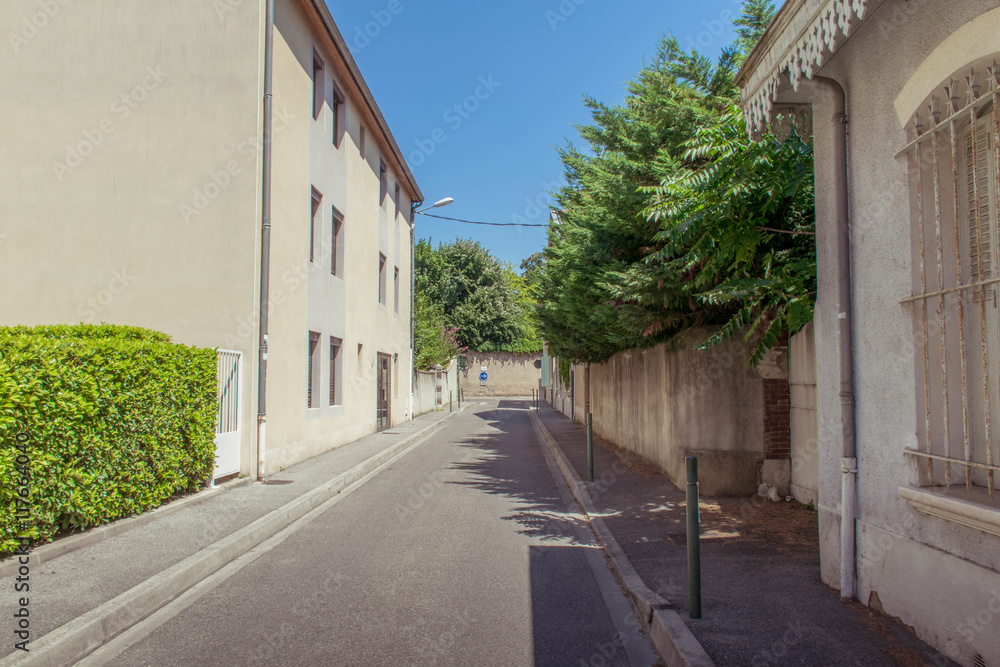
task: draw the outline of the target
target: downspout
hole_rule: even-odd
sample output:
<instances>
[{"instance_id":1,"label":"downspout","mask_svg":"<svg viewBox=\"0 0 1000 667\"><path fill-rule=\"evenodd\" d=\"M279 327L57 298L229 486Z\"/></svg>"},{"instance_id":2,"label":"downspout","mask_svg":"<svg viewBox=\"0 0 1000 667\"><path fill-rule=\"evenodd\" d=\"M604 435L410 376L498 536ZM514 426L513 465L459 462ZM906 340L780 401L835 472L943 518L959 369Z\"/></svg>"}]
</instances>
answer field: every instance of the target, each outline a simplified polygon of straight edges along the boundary
<instances>
[{"instance_id":1,"label":"downspout","mask_svg":"<svg viewBox=\"0 0 1000 667\"><path fill-rule=\"evenodd\" d=\"M410 420L414 420L415 398L415 230L416 212L423 202L411 202L410 226L411 254L410 261L411 267L411 295L410 323L411 335L410 358Z\"/></svg>"},{"instance_id":2,"label":"downspout","mask_svg":"<svg viewBox=\"0 0 1000 667\"><path fill-rule=\"evenodd\" d=\"M815 77L813 81L832 94L834 100L833 123L834 160L837 213L838 316L839 330L840 392L842 436L841 479L841 573L840 594L843 599L854 599L856 588L856 556L857 474L858 470L855 425L855 415L851 260L851 241L849 204L848 123L846 95L841 83L825 77Z\"/></svg>"},{"instance_id":3,"label":"downspout","mask_svg":"<svg viewBox=\"0 0 1000 667\"><path fill-rule=\"evenodd\" d=\"M271 168L272 146L273 47L274 17L274 0L266 0L263 109L262 166L262 206L260 284L260 328L259 351L258 392L257 480L263 481L265 477L266 435L266 380L269 296L269 269L271 214L271 190L272 172Z\"/></svg>"}]
</instances>

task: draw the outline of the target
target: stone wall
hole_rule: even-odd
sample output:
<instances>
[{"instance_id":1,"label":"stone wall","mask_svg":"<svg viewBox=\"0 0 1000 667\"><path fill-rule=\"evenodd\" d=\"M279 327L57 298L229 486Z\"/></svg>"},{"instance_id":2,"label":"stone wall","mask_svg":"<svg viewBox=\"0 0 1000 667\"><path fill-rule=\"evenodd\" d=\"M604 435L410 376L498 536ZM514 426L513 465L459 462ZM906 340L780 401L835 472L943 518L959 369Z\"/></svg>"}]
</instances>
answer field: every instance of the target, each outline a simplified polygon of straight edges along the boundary
<instances>
[{"instance_id":1,"label":"stone wall","mask_svg":"<svg viewBox=\"0 0 1000 667\"><path fill-rule=\"evenodd\" d=\"M483 396L531 396L533 391L538 391L541 375L541 352L526 354L498 353L482 353L469 351L466 355L466 369L459 373L459 384L466 397ZM488 377L486 386L481 386L480 376L484 366Z\"/></svg>"}]
</instances>

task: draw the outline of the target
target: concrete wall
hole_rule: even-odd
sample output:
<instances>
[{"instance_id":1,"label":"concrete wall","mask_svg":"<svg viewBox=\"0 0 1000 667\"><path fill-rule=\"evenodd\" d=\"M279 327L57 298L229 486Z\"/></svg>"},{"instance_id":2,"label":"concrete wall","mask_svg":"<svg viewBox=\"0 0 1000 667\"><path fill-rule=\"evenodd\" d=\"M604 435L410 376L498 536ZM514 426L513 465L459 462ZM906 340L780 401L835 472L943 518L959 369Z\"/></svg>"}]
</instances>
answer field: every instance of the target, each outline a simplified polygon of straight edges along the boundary
<instances>
[{"instance_id":1,"label":"concrete wall","mask_svg":"<svg viewBox=\"0 0 1000 667\"><path fill-rule=\"evenodd\" d=\"M0 125L6 129L0 147L0 285L0 325L99 322L143 326L169 333L180 344L233 349L244 353L242 469L247 472L255 409L252 397L257 380L255 359L259 220L259 167L261 2L249 2L221 15L214 4L196 0L144 3L121 0L40 3L36 0L6 0L0 4L0 24L5 25L3 65L0 69Z\"/></svg>"},{"instance_id":2,"label":"concrete wall","mask_svg":"<svg viewBox=\"0 0 1000 667\"><path fill-rule=\"evenodd\" d=\"M789 341L789 380L790 396L791 468L790 493L801 503L818 503L819 471L816 390L817 379L816 374L815 326L811 323Z\"/></svg>"},{"instance_id":3,"label":"concrete wall","mask_svg":"<svg viewBox=\"0 0 1000 667\"><path fill-rule=\"evenodd\" d=\"M255 468L259 263L261 176L263 1L230 3L177 0L153 4L111 0L53 3L49 14L36 0L11 0L0 5L0 23L10 27L0 79L0 122L8 130L0 147L0 197L5 210L0 231L0 325L97 322L137 325L165 331L184 344L232 349L243 352L241 472L248 474ZM374 432L376 413L376 362L380 353L390 356L391 423L410 419L410 266L409 187L389 157L389 197L379 201L379 160L393 151L311 4L303 0L277 0L275 29L272 211L268 380L267 473ZM345 268L341 277L331 275L329 262L333 205L345 215ZM320 405L306 407L309 331L320 333ZM347 100L347 131L338 148L332 141L332 84L336 81ZM326 103L317 119L312 114L312 61L314 51L323 57ZM329 405L329 337L342 338L338 405ZM308 259L313 187L323 194L318 254ZM386 304L378 301L378 253L388 257ZM359 149L362 119L368 119L365 155ZM392 282L396 266L401 274L398 304ZM398 216L392 197L397 182L402 183Z\"/></svg>"},{"instance_id":4,"label":"concrete wall","mask_svg":"<svg viewBox=\"0 0 1000 667\"><path fill-rule=\"evenodd\" d=\"M552 404L567 415L575 414L576 421L584 422L588 403L593 414L595 432L620 446L638 454L662 468L674 483L683 486L685 478L684 457L698 456L702 493L708 496L738 496L756 493L765 460L765 381L787 379L787 356L783 351L771 354L756 368L746 367L749 349L741 340L730 341L709 351L694 350L692 346L709 335L710 331L698 328L669 343L647 350L636 350L617 355L604 364L589 366L589 393L586 365L575 365L570 388L556 375Z\"/></svg>"},{"instance_id":5,"label":"concrete wall","mask_svg":"<svg viewBox=\"0 0 1000 667\"><path fill-rule=\"evenodd\" d=\"M541 353L523 354L466 352L466 369L460 373L460 385L467 396L531 396L533 391L538 391L541 375ZM488 375L487 385L482 387L479 378L484 366Z\"/></svg>"},{"instance_id":6,"label":"concrete wall","mask_svg":"<svg viewBox=\"0 0 1000 667\"><path fill-rule=\"evenodd\" d=\"M415 385L414 416L419 416L435 410L447 410L449 406L449 397L452 402L452 409L457 409L458 405L459 377L458 365L456 361L452 361L446 370L442 370L440 404L438 403L437 382L436 371L416 371L415 376Z\"/></svg>"},{"instance_id":7,"label":"concrete wall","mask_svg":"<svg viewBox=\"0 0 1000 667\"><path fill-rule=\"evenodd\" d=\"M404 216L411 202L404 196L398 217L391 197L398 177L390 168L388 196L380 202L379 167L382 144L375 129L367 126L365 156L360 153L361 112L336 66L338 59L298 0L279 0L275 10L275 108L290 110L288 122L275 134L272 248L272 300L278 300L269 347L269 384L282 389L270 392L267 467L270 472L374 432L376 425L377 362L379 353L390 356L390 424L410 419L409 225ZM342 403L331 407L325 399L317 408L307 409L308 332L320 333L323 347L331 336L342 339ZM342 278L330 273L332 206L344 214L344 265ZM337 148L332 140L332 83L347 97L347 131ZM312 72L314 52L324 60L325 105L317 118L312 117ZM321 241L313 263L308 260L313 187L323 195L318 236ZM379 304L379 252L388 258L386 304ZM324 393L330 382L325 347L319 385ZM394 303L393 268L400 268L399 304Z\"/></svg>"},{"instance_id":8,"label":"concrete wall","mask_svg":"<svg viewBox=\"0 0 1000 667\"><path fill-rule=\"evenodd\" d=\"M875 5L868 19L818 73L842 81L848 91L850 127L849 143L854 307L856 422L858 450L858 598L867 605L878 596L882 609L913 627L918 636L967 666L980 654L987 664L1000 664L1000 599L992 595L1000 589L1000 537L977 528L919 512L900 496L899 488L921 486L920 466L903 452L916 446L923 383L915 370L922 365L922 342L913 322L913 306L899 304L914 290L916 233L911 211L908 164L895 155L908 140L894 103L923 62L952 34L998 6L995 0L967 0L963 2L885 0ZM832 161L831 100L818 91L813 92L819 288L815 322L819 456L819 516L823 580L834 587L840 585L841 411L839 392L838 324L835 195ZM952 75L964 76L984 44L997 42L996 13L981 21L983 39L965 39L939 54L954 66L938 78L918 83L928 94ZM990 516L1000 517L1000 505L980 490L978 506Z\"/></svg>"}]
</instances>

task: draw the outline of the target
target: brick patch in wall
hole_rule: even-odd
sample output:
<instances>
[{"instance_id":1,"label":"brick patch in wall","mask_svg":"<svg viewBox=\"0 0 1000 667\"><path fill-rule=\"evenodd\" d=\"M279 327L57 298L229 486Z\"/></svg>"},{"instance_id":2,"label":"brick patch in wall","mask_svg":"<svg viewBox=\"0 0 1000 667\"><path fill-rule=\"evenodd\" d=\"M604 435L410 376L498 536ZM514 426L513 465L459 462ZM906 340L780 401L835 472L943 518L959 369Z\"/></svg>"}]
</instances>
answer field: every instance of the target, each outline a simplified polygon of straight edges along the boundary
<instances>
[{"instance_id":1,"label":"brick patch in wall","mask_svg":"<svg viewBox=\"0 0 1000 667\"><path fill-rule=\"evenodd\" d=\"M787 379L763 379L764 410L764 443L766 459L790 459L790 393Z\"/></svg>"}]
</instances>

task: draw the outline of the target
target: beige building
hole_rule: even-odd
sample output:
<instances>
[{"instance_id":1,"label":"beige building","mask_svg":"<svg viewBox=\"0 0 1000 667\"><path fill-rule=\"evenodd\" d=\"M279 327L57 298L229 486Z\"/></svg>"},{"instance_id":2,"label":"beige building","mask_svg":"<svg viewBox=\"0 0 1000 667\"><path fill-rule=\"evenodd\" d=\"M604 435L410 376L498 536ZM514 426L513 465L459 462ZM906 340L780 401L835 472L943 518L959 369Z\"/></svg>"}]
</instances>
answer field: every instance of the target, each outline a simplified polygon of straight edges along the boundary
<instances>
[{"instance_id":1,"label":"beige building","mask_svg":"<svg viewBox=\"0 0 1000 667\"><path fill-rule=\"evenodd\" d=\"M818 503L823 580L843 594L902 620L922 638L963 665L1000 665L1000 500L995 491L1000 452L1000 330L997 301L1000 255L996 251L1000 151L1000 9L996 0L788 0L737 77L751 134L784 136L793 129L813 138L815 148L819 287L815 324Z\"/></svg>"},{"instance_id":2,"label":"beige building","mask_svg":"<svg viewBox=\"0 0 1000 667\"><path fill-rule=\"evenodd\" d=\"M0 149L0 284L0 325L103 322L143 326L170 333L178 343L220 348L221 406L218 474L257 474L260 460L269 473L411 417L411 209L423 196L323 0L169 0L157 3L6 0L0 10L7 33L0 68L0 123L6 129ZM262 334L266 333L266 405L259 401ZM262 303L267 304L267 329L262 333Z\"/></svg>"}]
</instances>

